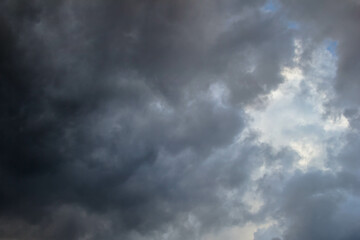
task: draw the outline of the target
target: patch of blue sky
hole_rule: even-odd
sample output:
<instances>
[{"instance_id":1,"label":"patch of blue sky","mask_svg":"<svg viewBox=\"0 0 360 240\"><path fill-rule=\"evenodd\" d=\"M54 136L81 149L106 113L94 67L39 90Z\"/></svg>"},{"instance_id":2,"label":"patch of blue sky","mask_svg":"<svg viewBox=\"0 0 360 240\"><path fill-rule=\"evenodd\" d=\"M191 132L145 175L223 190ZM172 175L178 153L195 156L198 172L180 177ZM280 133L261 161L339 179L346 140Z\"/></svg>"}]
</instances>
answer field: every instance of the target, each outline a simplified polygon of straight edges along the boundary
<instances>
[{"instance_id":1,"label":"patch of blue sky","mask_svg":"<svg viewBox=\"0 0 360 240\"><path fill-rule=\"evenodd\" d=\"M338 41L332 40L333 39L329 39L325 41L326 47L327 50L334 56L338 55L337 54Z\"/></svg>"},{"instance_id":2,"label":"patch of blue sky","mask_svg":"<svg viewBox=\"0 0 360 240\"><path fill-rule=\"evenodd\" d=\"M288 29L296 30L300 29L300 24L298 22L292 21L287 21L286 25Z\"/></svg>"},{"instance_id":3,"label":"patch of blue sky","mask_svg":"<svg viewBox=\"0 0 360 240\"><path fill-rule=\"evenodd\" d=\"M261 9L264 12L275 12L279 10L280 8L280 3L278 1L274 0L267 0L266 2Z\"/></svg>"}]
</instances>

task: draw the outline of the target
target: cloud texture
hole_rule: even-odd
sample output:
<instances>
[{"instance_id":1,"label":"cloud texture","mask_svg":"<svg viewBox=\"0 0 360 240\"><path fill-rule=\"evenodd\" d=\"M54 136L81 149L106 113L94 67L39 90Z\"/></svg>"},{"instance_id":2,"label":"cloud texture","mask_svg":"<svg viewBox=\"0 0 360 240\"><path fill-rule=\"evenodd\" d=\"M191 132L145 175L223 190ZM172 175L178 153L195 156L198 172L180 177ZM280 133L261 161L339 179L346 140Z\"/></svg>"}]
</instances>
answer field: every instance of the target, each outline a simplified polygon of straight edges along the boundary
<instances>
[{"instance_id":1,"label":"cloud texture","mask_svg":"<svg viewBox=\"0 0 360 240\"><path fill-rule=\"evenodd\" d=\"M221 234L232 229L234 238L244 239L243 233L251 228L253 239L342 239L351 240L360 238L359 169L359 112L358 105L360 33L357 25L360 15L360 5L356 0L340 3L336 1L285 1L150 0L101 1L97 0L31 1L7 0L0 3L0 77L1 81L0 204L0 239L89 239L126 239L130 240L175 239L222 239ZM265 126L273 124L283 135L266 135L272 131L256 128L254 111L265 112L272 103L273 96L287 91L294 99L280 111L298 120L290 133L268 113ZM311 136L312 129L319 133L316 141L322 149L318 155L306 155L303 145L292 140ZM320 117L315 124L300 114L291 115L292 106L302 109L315 108ZM323 130L326 120L340 118L349 123L345 129L334 131ZM320 69L330 70L320 64L314 65L314 56L321 52L320 62L333 62L335 75L320 73ZM294 69L301 69L299 84L293 86ZM281 144L264 141L263 135L272 137ZM324 50L329 42L334 43L328 53ZM288 25L292 21L298 24L298 29ZM281 87L290 85L297 89Z\"/></svg>"}]
</instances>

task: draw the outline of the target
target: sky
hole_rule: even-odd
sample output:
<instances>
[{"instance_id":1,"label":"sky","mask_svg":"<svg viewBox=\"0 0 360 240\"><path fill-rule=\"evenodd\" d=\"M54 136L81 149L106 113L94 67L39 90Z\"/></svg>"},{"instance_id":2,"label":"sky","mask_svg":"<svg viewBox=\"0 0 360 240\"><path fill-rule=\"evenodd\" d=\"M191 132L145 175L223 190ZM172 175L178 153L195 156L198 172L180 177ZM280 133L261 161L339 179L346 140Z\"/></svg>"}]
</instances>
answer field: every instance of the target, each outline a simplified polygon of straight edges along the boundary
<instances>
[{"instance_id":1,"label":"sky","mask_svg":"<svg viewBox=\"0 0 360 240\"><path fill-rule=\"evenodd\" d=\"M2 0L0 7L0 240L225 240L356 240L360 239L360 7L360 0L120 0Z\"/></svg>"}]
</instances>

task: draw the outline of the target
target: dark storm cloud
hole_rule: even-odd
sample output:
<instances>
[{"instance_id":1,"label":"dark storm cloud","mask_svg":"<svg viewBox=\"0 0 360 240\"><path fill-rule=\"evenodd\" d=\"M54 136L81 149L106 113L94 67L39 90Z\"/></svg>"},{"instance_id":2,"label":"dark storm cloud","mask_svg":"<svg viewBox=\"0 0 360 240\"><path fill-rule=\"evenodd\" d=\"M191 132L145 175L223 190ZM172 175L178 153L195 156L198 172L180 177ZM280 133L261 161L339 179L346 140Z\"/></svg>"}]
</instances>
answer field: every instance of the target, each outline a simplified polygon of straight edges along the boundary
<instances>
[{"instance_id":1,"label":"dark storm cloud","mask_svg":"<svg viewBox=\"0 0 360 240\"><path fill-rule=\"evenodd\" d=\"M198 239L225 226L241 225L249 221L260 223L270 219L276 219L285 231L281 239L324 239L345 240L359 239L359 118L359 62L360 38L358 26L360 14L358 1L281 1L278 9L263 12L265 1L217 1L213 0L133 1L7 1L0 3L0 92L1 117L0 168L0 239L127 239L131 240L154 239ZM243 106L262 104L263 96L281 83L280 69L292 60L291 47L294 31L297 38L305 40L303 58L304 62L315 47L330 39L337 42L335 53L338 58L336 81L336 99L326 107L340 109L351 124L341 153L328 152L328 166L339 168L335 173L313 170L302 172L287 171L299 157L291 151L284 149L276 151L270 146L258 142L255 134L237 141L248 121ZM251 213L242 196L252 187L263 196L264 204L257 213ZM289 19L298 22L300 27L295 31L287 29L282 13ZM261 165L269 172L256 181L251 178ZM259 232L254 238L265 236ZM275 235L267 238L280 239Z\"/></svg>"},{"instance_id":2,"label":"dark storm cloud","mask_svg":"<svg viewBox=\"0 0 360 240\"><path fill-rule=\"evenodd\" d=\"M200 238L192 234L233 224L246 222L245 216L251 216L241 201L225 201L222 192L234 190L243 191L253 169L266 160L266 153L271 150L257 143L255 138L244 139L238 147L230 147L247 122L241 106L259 101L259 97L273 89L282 81L279 75L280 68L291 54L291 33L282 27L276 16L266 16L259 10L264 1L82 1L5 1L1 3L0 34L1 38L0 61L1 95L0 238L33 239L141 239L143 235L160 239L156 235L169 228L179 233L171 239ZM221 83L229 92L222 97L222 106L209 89ZM226 148L231 154L220 154ZM195 225L196 231L185 224Z\"/></svg>"},{"instance_id":3,"label":"dark storm cloud","mask_svg":"<svg viewBox=\"0 0 360 240\"><path fill-rule=\"evenodd\" d=\"M284 239L356 239L360 236L359 227L360 214L358 201L359 197L355 186L359 184L358 179L351 178L347 173L333 174L313 171L305 174L296 173L287 184L279 198L282 206L279 213L285 216L283 223L287 228L284 234Z\"/></svg>"},{"instance_id":4,"label":"dark storm cloud","mask_svg":"<svg viewBox=\"0 0 360 240\"><path fill-rule=\"evenodd\" d=\"M277 220L277 224L261 230L254 234L256 240L266 239L270 237L280 236L284 239L294 240L301 239L346 239L350 240L359 238L359 226L360 217L359 204L359 179L358 175L345 170L334 173L329 171L311 170L307 172L297 171L289 175L285 171L262 177L258 185L260 190L264 196L265 203L260 212L258 213L260 217L266 216Z\"/></svg>"}]
</instances>

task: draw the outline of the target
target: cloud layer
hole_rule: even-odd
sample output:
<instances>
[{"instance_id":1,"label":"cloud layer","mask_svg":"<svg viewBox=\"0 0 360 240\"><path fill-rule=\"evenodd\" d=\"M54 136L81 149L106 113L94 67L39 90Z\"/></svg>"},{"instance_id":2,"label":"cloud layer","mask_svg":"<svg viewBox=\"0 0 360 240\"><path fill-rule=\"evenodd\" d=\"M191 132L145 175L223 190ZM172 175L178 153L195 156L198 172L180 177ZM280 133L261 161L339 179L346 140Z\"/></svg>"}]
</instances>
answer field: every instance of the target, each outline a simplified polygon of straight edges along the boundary
<instances>
[{"instance_id":1,"label":"cloud layer","mask_svg":"<svg viewBox=\"0 0 360 240\"><path fill-rule=\"evenodd\" d=\"M359 31L356 24L360 15L359 2L313 1L235 1L231 0L171 1L95 1L2 1L0 8L1 145L0 150L0 239L127 239L131 240L174 239L220 239L225 236L243 239L246 231L256 239L356 239L360 237L359 173L358 148L359 143L358 74ZM274 114L295 120L289 125ZM309 153L321 147L317 155Z\"/></svg>"}]
</instances>

